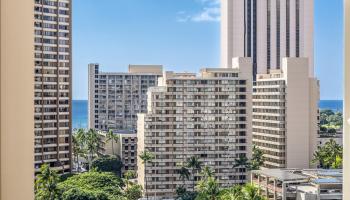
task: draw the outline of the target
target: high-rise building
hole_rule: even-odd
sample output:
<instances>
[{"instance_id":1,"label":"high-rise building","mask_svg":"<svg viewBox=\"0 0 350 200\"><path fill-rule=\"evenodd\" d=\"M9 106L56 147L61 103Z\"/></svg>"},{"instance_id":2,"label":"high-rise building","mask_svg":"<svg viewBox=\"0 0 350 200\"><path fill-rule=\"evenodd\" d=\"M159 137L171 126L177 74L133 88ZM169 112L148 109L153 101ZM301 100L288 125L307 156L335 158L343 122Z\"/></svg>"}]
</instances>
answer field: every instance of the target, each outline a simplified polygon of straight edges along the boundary
<instances>
[{"instance_id":1,"label":"high-rise building","mask_svg":"<svg viewBox=\"0 0 350 200\"><path fill-rule=\"evenodd\" d=\"M221 187L226 187L245 182L247 178L247 172L244 166L232 168L234 161L240 157L251 157L251 96L252 92L251 59L247 58L234 58L233 63L233 68L228 69L222 68L207 68L201 70L200 77L192 73L182 73L166 72L157 87L150 88L148 92L148 107L147 114L138 114L137 140L138 154L144 151L149 151L155 155L155 159L145 165L138 158L138 182L145 188L145 179L147 179L147 195L154 197L174 197L177 187L183 186L190 190L193 181L198 181L200 177L199 171L194 171L194 177L189 180L181 180L179 172L180 168L186 164L187 159L193 156L197 157L202 164L212 168Z\"/></svg>"},{"instance_id":2,"label":"high-rise building","mask_svg":"<svg viewBox=\"0 0 350 200\"><path fill-rule=\"evenodd\" d=\"M308 60L305 58L284 58L282 62L282 68L278 70L271 70L269 74L258 74L253 89L253 144L263 151L265 160L264 167L269 168L309 168L315 151L317 147L318 128L318 111L319 87L317 79L309 77L308 70Z\"/></svg>"},{"instance_id":3,"label":"high-rise building","mask_svg":"<svg viewBox=\"0 0 350 200\"><path fill-rule=\"evenodd\" d=\"M104 72L100 71L98 64L89 64L89 100L88 113L89 128L105 131L111 129L117 131L123 130L132 131L136 131L137 113L145 113L147 110L147 88L157 85L158 79L162 74L162 65L129 65L129 71L125 73Z\"/></svg>"},{"instance_id":4,"label":"high-rise building","mask_svg":"<svg viewBox=\"0 0 350 200\"><path fill-rule=\"evenodd\" d=\"M232 64L230 60L234 57L251 57L253 60L253 74L265 74L272 70L282 68L282 58L287 57L305 57L309 58L309 74L311 78L314 73L314 55L313 28L314 0L221 0L221 63L222 67L230 68Z\"/></svg>"},{"instance_id":5,"label":"high-rise building","mask_svg":"<svg viewBox=\"0 0 350 200\"><path fill-rule=\"evenodd\" d=\"M34 14L35 18L34 24L35 38L35 60L34 64L35 78L34 90L35 120L35 169L37 172L42 164L46 163L51 167L62 172L69 172L71 169L71 103L72 92L71 85L72 77L71 44L72 40L71 29L71 14L72 6L70 0L35 0Z\"/></svg>"},{"instance_id":6,"label":"high-rise building","mask_svg":"<svg viewBox=\"0 0 350 200\"><path fill-rule=\"evenodd\" d=\"M34 59L33 55L34 51L34 29L33 25L34 17L33 13L34 1L12 0L0 0L0 200L34 199L34 181L33 177L34 171L34 141L34 117L34 106L33 102L34 98L34 76L33 65Z\"/></svg>"}]
</instances>

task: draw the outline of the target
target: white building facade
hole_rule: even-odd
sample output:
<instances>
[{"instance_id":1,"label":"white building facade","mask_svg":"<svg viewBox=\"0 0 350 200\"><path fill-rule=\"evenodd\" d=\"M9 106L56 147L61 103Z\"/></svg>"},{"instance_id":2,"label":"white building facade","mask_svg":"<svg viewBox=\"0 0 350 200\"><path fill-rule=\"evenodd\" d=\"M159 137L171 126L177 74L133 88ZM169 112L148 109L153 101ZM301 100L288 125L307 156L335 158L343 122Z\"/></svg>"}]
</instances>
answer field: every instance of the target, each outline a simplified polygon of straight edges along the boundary
<instances>
[{"instance_id":1,"label":"white building facade","mask_svg":"<svg viewBox=\"0 0 350 200\"><path fill-rule=\"evenodd\" d=\"M287 57L304 57L309 58L309 75L313 77L314 71L314 43L313 39L314 25L314 0L221 0L221 66L230 68L232 64L231 62L233 57L251 57L253 60L253 74L266 74L271 70L280 69L282 66L282 58Z\"/></svg>"},{"instance_id":2,"label":"white building facade","mask_svg":"<svg viewBox=\"0 0 350 200\"><path fill-rule=\"evenodd\" d=\"M264 151L265 164L264 167L269 168L309 168L315 151L317 147L318 135L318 108L319 90L318 79L308 77L308 62L306 58L283 58L282 69L272 71L268 74L258 74L253 93L253 144Z\"/></svg>"},{"instance_id":3,"label":"white building facade","mask_svg":"<svg viewBox=\"0 0 350 200\"><path fill-rule=\"evenodd\" d=\"M182 185L191 191L193 177L189 180L181 180L179 170L191 156L197 157L202 164L209 166L215 171L215 175L222 188L247 181L247 170L242 166L233 169L233 162L241 156L250 157L251 151L251 97L252 91L251 60L247 58L235 58L232 69L216 68L202 69L199 77L191 73L182 73L166 72L158 86L149 89L148 98L148 113L138 115L138 129L137 133L138 143L138 154L148 149L156 158L145 166L139 158L138 163L138 182L145 187L145 179L147 179L147 192L150 197L174 197L177 187ZM199 172L195 171L194 182L200 180ZM146 175L144 171L146 166Z\"/></svg>"},{"instance_id":4,"label":"white building facade","mask_svg":"<svg viewBox=\"0 0 350 200\"><path fill-rule=\"evenodd\" d=\"M98 130L107 131L111 129L117 131L136 131L137 113L145 113L147 110L147 90L149 87L156 86L159 78L162 74L162 66L158 65L129 65L129 71L124 73L105 72L101 72L98 64L89 64L89 78L88 111L88 127Z\"/></svg>"}]
</instances>

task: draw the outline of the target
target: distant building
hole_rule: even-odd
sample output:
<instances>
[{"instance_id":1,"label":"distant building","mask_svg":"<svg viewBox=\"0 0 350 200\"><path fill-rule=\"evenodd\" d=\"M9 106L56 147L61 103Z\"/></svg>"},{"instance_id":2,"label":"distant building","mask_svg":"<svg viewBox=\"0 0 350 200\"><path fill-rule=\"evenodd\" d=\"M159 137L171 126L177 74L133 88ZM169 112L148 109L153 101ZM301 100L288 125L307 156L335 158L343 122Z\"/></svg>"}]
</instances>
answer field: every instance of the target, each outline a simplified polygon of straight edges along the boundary
<instances>
[{"instance_id":1,"label":"distant building","mask_svg":"<svg viewBox=\"0 0 350 200\"><path fill-rule=\"evenodd\" d=\"M233 57L251 57L253 60L253 74L265 74L272 70L282 69L282 59L286 57L304 57L309 58L308 63L308 76L314 77L314 0L221 0L221 63L222 67L230 68L232 64L231 62Z\"/></svg>"},{"instance_id":2,"label":"distant building","mask_svg":"<svg viewBox=\"0 0 350 200\"><path fill-rule=\"evenodd\" d=\"M305 169L267 169L265 170L252 171L252 183L259 187L259 193L271 200L329 200L341 200L343 192L342 186L343 176L342 170Z\"/></svg>"},{"instance_id":3,"label":"distant building","mask_svg":"<svg viewBox=\"0 0 350 200\"><path fill-rule=\"evenodd\" d=\"M114 133L119 136L119 139L117 143L114 141L107 141L106 134L106 132L100 132L102 144L101 143L101 148L100 152L103 154L110 155L116 155L120 157L122 162L123 162L123 168L122 172L129 170L137 171L137 135L133 132L121 131L119 132Z\"/></svg>"},{"instance_id":4,"label":"distant building","mask_svg":"<svg viewBox=\"0 0 350 200\"><path fill-rule=\"evenodd\" d=\"M138 154L146 150L155 155L155 159L145 166L138 159L138 182L145 188L145 179L147 179L147 192L150 197L165 198L174 197L177 187L182 185L188 189L192 188L192 180L186 181L181 180L179 172L181 165L186 163L187 159L193 156L197 157L202 164L209 166L215 171L215 175L221 187L228 187L234 184L247 182L247 171L243 165L232 169L232 163L241 156L250 157L251 151L251 97L252 91L251 58L234 58L232 69L218 68L206 68L201 70L199 76L191 73L182 73L166 72L157 87L150 88L148 94L148 108L147 113L138 115L137 137L138 141ZM200 180L200 174L196 171L194 181Z\"/></svg>"},{"instance_id":5,"label":"distant building","mask_svg":"<svg viewBox=\"0 0 350 200\"><path fill-rule=\"evenodd\" d=\"M159 78L162 74L162 66L158 65L129 65L129 71L125 73L113 72L101 72L98 64L89 64L89 84L88 119L89 127L98 130L107 131L110 129L118 131L136 131L137 113L145 113L147 110L147 90L149 87L156 86Z\"/></svg>"},{"instance_id":6,"label":"distant building","mask_svg":"<svg viewBox=\"0 0 350 200\"><path fill-rule=\"evenodd\" d=\"M263 150L265 161L264 168L309 168L314 153L317 147L318 128L318 113L319 91L318 79L310 78L308 72L308 60L305 58L284 58L281 70L271 70L269 74L258 74L256 80L253 91L253 144Z\"/></svg>"}]
</instances>

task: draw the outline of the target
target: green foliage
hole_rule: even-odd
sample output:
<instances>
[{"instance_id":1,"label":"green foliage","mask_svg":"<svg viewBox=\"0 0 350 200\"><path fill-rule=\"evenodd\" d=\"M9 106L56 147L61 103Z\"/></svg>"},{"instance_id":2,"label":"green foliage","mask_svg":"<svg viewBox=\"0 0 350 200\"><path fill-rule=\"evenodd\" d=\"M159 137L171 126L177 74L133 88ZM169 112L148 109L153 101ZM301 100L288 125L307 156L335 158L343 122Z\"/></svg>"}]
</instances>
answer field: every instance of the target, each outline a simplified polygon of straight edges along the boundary
<instances>
[{"instance_id":1,"label":"green foliage","mask_svg":"<svg viewBox=\"0 0 350 200\"><path fill-rule=\"evenodd\" d=\"M104 172L88 172L84 173L68 178L65 182L59 183L59 187L62 192L63 190L62 196L64 200L73 200L77 199L78 200L82 199L95 200L113 200L122 198L122 193L121 186L122 188L122 183L121 179L116 176L112 173Z\"/></svg>"},{"instance_id":2,"label":"green foliage","mask_svg":"<svg viewBox=\"0 0 350 200\"><path fill-rule=\"evenodd\" d=\"M251 184L247 184L243 186L237 185L230 188L225 189L221 191L219 196L219 200L266 200L266 198L260 195L258 191L258 188Z\"/></svg>"},{"instance_id":3,"label":"green foliage","mask_svg":"<svg viewBox=\"0 0 350 200\"><path fill-rule=\"evenodd\" d=\"M141 152L139 156L139 157L142 161L142 162L144 165L144 173L146 176L146 171L147 163L152 162L152 160L153 160L155 156L150 152L146 150L146 151ZM145 190L147 199L148 199L147 186L147 178L145 178Z\"/></svg>"},{"instance_id":4,"label":"green foliage","mask_svg":"<svg viewBox=\"0 0 350 200\"><path fill-rule=\"evenodd\" d=\"M154 159L154 155L150 152L146 150L146 151L141 152L139 156L139 157L143 162L144 164L150 162Z\"/></svg>"},{"instance_id":5,"label":"green foliage","mask_svg":"<svg viewBox=\"0 0 350 200\"><path fill-rule=\"evenodd\" d=\"M59 182L62 182L75 175L77 174L71 173L66 173L59 176Z\"/></svg>"},{"instance_id":6,"label":"green foliage","mask_svg":"<svg viewBox=\"0 0 350 200\"><path fill-rule=\"evenodd\" d=\"M199 157L193 156L188 159L187 160L186 165L187 167L192 169L191 172L193 177L192 178L193 192L195 188L195 179L196 171L201 169L201 167L202 163L201 163L198 158Z\"/></svg>"},{"instance_id":7,"label":"green foliage","mask_svg":"<svg viewBox=\"0 0 350 200\"><path fill-rule=\"evenodd\" d=\"M200 174L201 174L204 180L214 176L214 172L209 166L205 166L202 170Z\"/></svg>"},{"instance_id":8,"label":"green foliage","mask_svg":"<svg viewBox=\"0 0 350 200\"><path fill-rule=\"evenodd\" d=\"M332 133L336 133L337 128L338 129L341 129L343 125L343 115L341 112L337 112L335 113L331 110L322 110L320 113L320 119L321 131L323 132Z\"/></svg>"},{"instance_id":9,"label":"green foliage","mask_svg":"<svg viewBox=\"0 0 350 200\"><path fill-rule=\"evenodd\" d=\"M189 180L190 176L191 175L189 171L186 167L182 166L178 172L180 174L180 178L182 181Z\"/></svg>"},{"instance_id":10,"label":"green foliage","mask_svg":"<svg viewBox=\"0 0 350 200\"><path fill-rule=\"evenodd\" d=\"M244 195L242 191L242 186L238 185L232 187L225 189L224 189L220 192L219 199L222 200L243 200Z\"/></svg>"},{"instance_id":11,"label":"green foliage","mask_svg":"<svg viewBox=\"0 0 350 200\"><path fill-rule=\"evenodd\" d=\"M79 188L71 188L73 189L69 189L63 193L62 198L62 200L109 200L109 199L108 195L101 192L100 191L96 192L83 189Z\"/></svg>"},{"instance_id":12,"label":"green foliage","mask_svg":"<svg viewBox=\"0 0 350 200\"><path fill-rule=\"evenodd\" d=\"M267 199L263 197L259 194L258 189L257 187L252 184L246 184L243 188L242 186L243 199L246 200L264 200Z\"/></svg>"},{"instance_id":13,"label":"green foliage","mask_svg":"<svg viewBox=\"0 0 350 200\"><path fill-rule=\"evenodd\" d=\"M132 185L126 189L125 192L125 196L127 200L137 200L142 197L142 186L138 185Z\"/></svg>"},{"instance_id":14,"label":"green foliage","mask_svg":"<svg viewBox=\"0 0 350 200\"><path fill-rule=\"evenodd\" d=\"M118 143L119 139L119 135L115 134L114 134L113 130L109 130L107 134L106 133L106 137L107 141L106 139L107 143L108 141L112 141L112 151L114 154L114 143Z\"/></svg>"},{"instance_id":15,"label":"green foliage","mask_svg":"<svg viewBox=\"0 0 350 200\"><path fill-rule=\"evenodd\" d=\"M218 198L220 191L219 185L217 181L214 177L209 177L206 179L202 179L204 180L199 181L197 187L198 195L196 198L196 200L215 200L220 198Z\"/></svg>"},{"instance_id":16,"label":"green foliage","mask_svg":"<svg viewBox=\"0 0 350 200\"><path fill-rule=\"evenodd\" d=\"M99 157L94 160L93 161L91 165L92 168L94 168L98 171L105 172L111 172L119 176L121 176L121 170L123 166L123 164L120 159L119 157L107 155L106 155Z\"/></svg>"},{"instance_id":17,"label":"green foliage","mask_svg":"<svg viewBox=\"0 0 350 200\"><path fill-rule=\"evenodd\" d=\"M263 151L254 145L253 147L252 154L252 159L250 160L249 169L252 170L259 170L260 168L264 163Z\"/></svg>"},{"instance_id":18,"label":"green foliage","mask_svg":"<svg viewBox=\"0 0 350 200\"><path fill-rule=\"evenodd\" d=\"M324 146L321 147L319 146L314 154L314 159L311 161L314 163L318 163L321 168L329 169L330 168L341 168L342 166L342 162L343 148L333 140L331 139L330 141L326 142Z\"/></svg>"},{"instance_id":19,"label":"green foliage","mask_svg":"<svg viewBox=\"0 0 350 200\"><path fill-rule=\"evenodd\" d=\"M73 134L73 138L72 142L73 146L73 153L76 158L76 160L79 164L79 156L84 157L87 161L88 159L88 168L91 169L91 165L93 160L100 155L99 152L101 140L101 138L97 131L93 129L90 129L86 131L85 129L79 129L78 131Z\"/></svg>"},{"instance_id":20,"label":"green foliage","mask_svg":"<svg viewBox=\"0 0 350 200\"><path fill-rule=\"evenodd\" d=\"M188 190L183 186L181 186L176 189L176 196L177 194L176 200L195 200L195 199L197 196L197 192L190 191L186 191Z\"/></svg>"},{"instance_id":21,"label":"green foliage","mask_svg":"<svg viewBox=\"0 0 350 200\"><path fill-rule=\"evenodd\" d=\"M59 191L58 186L59 178L56 171L50 169L48 165L46 164L45 164L41 166L40 171L35 182L35 199L38 200L56 200L58 199L60 194L60 189Z\"/></svg>"}]
</instances>

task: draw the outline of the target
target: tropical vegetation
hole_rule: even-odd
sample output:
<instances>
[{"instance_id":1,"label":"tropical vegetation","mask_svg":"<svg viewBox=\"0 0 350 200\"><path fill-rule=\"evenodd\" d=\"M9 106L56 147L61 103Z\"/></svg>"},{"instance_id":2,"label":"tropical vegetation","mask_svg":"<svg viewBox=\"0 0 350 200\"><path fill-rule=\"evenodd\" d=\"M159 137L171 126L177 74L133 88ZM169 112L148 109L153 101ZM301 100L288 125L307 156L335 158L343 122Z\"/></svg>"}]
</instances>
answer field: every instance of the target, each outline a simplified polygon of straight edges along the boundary
<instances>
[{"instance_id":1,"label":"tropical vegetation","mask_svg":"<svg viewBox=\"0 0 350 200\"><path fill-rule=\"evenodd\" d=\"M318 146L318 147L315 153L314 152L312 163L317 164L322 168L327 169L341 169L342 167L342 163L343 149L335 140L331 139L322 146Z\"/></svg>"},{"instance_id":2,"label":"tropical vegetation","mask_svg":"<svg viewBox=\"0 0 350 200\"><path fill-rule=\"evenodd\" d=\"M259 194L258 188L251 184L241 185L236 185L229 188L223 189L220 188L217 180L213 171L210 167L206 166L200 172L201 176L201 180L197 184L194 191L189 191L183 186L178 187L176 191L177 196L176 200L267 200L263 196Z\"/></svg>"},{"instance_id":3,"label":"tropical vegetation","mask_svg":"<svg viewBox=\"0 0 350 200\"><path fill-rule=\"evenodd\" d=\"M324 133L335 134L337 131L343 127L343 114L340 112L335 112L331 110L321 110L320 113L320 128L322 133Z\"/></svg>"},{"instance_id":4,"label":"tropical vegetation","mask_svg":"<svg viewBox=\"0 0 350 200\"><path fill-rule=\"evenodd\" d=\"M35 184L35 188L36 194L35 199L38 200L136 200L142 197L142 186L130 182L126 182L114 173L108 172L103 172L92 169L88 172L75 174L62 181L54 170L50 169L47 165L43 165L37 177Z\"/></svg>"}]
</instances>

